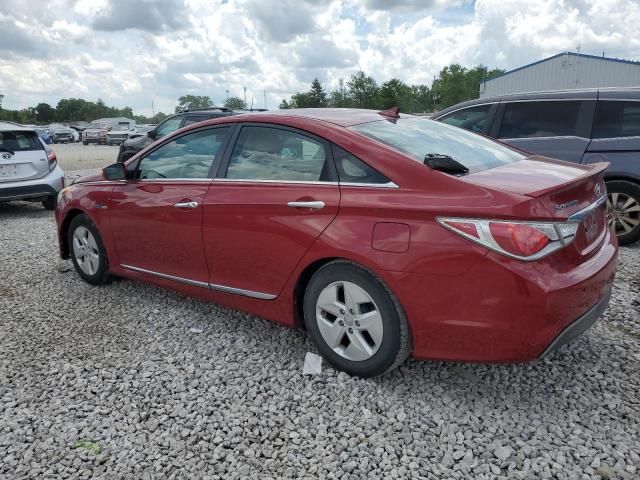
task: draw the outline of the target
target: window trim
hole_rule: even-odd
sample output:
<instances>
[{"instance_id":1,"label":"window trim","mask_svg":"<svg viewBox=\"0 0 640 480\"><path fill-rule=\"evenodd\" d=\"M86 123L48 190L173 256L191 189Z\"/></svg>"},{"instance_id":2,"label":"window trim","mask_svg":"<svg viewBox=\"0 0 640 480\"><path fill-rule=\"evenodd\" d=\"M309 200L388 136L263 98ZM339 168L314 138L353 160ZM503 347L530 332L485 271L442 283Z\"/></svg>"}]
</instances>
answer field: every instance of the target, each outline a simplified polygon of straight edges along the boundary
<instances>
[{"instance_id":1,"label":"window trim","mask_svg":"<svg viewBox=\"0 0 640 480\"><path fill-rule=\"evenodd\" d=\"M164 183L171 182L194 182L198 183L205 182L210 182L214 177L214 173L217 169L223 154L226 150L230 140L233 135L236 126L232 124L218 124L220 125L207 126L196 128L174 136L170 134L162 138L158 145L155 146L144 155L135 161L136 165L134 169L130 170L130 175L134 178L128 178L127 181L140 182L160 182ZM143 179L135 178L140 169L140 165L144 159L159 149L171 142L188 135L204 131L223 129L221 128L227 128L229 131L225 140L219 149L214 158L208 172L207 177L199 178L173 178Z\"/></svg>"},{"instance_id":2,"label":"window trim","mask_svg":"<svg viewBox=\"0 0 640 480\"><path fill-rule=\"evenodd\" d=\"M273 123L249 122L236 123L236 129L229 138L225 151L214 177L214 181L222 181L230 183L253 183L262 184L266 183L285 184L333 185L339 185L339 180L333 157L330 142L326 139L301 129ZM254 127L271 128L291 132L309 139L323 145L325 149L330 180L325 181L279 180L253 179L229 179L225 177L227 173L230 160L242 130L247 127Z\"/></svg>"}]
</instances>

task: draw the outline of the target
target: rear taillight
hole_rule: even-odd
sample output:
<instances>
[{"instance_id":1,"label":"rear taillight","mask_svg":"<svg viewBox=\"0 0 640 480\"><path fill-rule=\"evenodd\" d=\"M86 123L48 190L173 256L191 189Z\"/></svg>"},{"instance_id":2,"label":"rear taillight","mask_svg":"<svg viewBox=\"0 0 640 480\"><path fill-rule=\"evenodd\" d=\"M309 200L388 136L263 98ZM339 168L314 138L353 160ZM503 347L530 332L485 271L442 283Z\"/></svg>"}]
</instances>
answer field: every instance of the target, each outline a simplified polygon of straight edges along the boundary
<instances>
[{"instance_id":1,"label":"rear taillight","mask_svg":"<svg viewBox=\"0 0 640 480\"><path fill-rule=\"evenodd\" d=\"M57 163L57 158L55 153L52 149L47 151L47 156L49 168L49 171L53 170L56 167Z\"/></svg>"},{"instance_id":2,"label":"rear taillight","mask_svg":"<svg viewBox=\"0 0 640 480\"><path fill-rule=\"evenodd\" d=\"M541 258L567 245L572 242L576 234L579 222L575 221L567 222L529 222L455 218L447 218L439 217L436 221L446 228L468 239L499 253L510 257L528 261Z\"/></svg>"}]
</instances>

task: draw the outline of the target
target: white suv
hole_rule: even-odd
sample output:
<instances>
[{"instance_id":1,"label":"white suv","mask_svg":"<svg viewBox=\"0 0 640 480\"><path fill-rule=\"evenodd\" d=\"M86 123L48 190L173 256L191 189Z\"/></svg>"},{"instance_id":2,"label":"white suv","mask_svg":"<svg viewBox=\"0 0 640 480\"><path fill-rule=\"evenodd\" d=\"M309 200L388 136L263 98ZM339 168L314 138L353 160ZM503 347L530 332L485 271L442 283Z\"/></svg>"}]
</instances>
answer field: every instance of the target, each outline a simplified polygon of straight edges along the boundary
<instances>
[{"instance_id":1,"label":"white suv","mask_svg":"<svg viewBox=\"0 0 640 480\"><path fill-rule=\"evenodd\" d=\"M0 122L0 203L15 200L23 200L41 202L47 210L55 209L58 192L64 187L64 174L62 170L57 164L57 159L54 151L43 143L34 129L8 122Z\"/></svg>"}]
</instances>

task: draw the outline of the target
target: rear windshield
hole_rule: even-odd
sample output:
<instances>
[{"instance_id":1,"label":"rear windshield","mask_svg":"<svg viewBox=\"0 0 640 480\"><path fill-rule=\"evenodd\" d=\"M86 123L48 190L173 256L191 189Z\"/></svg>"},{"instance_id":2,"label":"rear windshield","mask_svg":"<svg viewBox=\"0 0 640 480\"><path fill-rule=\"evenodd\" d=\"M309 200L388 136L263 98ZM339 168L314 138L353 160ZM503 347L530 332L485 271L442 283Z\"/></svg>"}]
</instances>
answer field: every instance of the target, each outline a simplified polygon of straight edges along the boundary
<instances>
[{"instance_id":1,"label":"rear windshield","mask_svg":"<svg viewBox=\"0 0 640 480\"><path fill-rule=\"evenodd\" d=\"M402 118L395 121L384 120L361 124L350 127L350 129L394 148L412 157L422 163L427 154L433 154L449 156L469 169L471 173L522 160L526 156L510 148L476 134L462 129L424 118Z\"/></svg>"},{"instance_id":2,"label":"rear windshield","mask_svg":"<svg viewBox=\"0 0 640 480\"><path fill-rule=\"evenodd\" d=\"M44 149L39 140L37 133L29 131L4 131L0 133L0 151L8 152L25 151L42 150Z\"/></svg>"}]
</instances>

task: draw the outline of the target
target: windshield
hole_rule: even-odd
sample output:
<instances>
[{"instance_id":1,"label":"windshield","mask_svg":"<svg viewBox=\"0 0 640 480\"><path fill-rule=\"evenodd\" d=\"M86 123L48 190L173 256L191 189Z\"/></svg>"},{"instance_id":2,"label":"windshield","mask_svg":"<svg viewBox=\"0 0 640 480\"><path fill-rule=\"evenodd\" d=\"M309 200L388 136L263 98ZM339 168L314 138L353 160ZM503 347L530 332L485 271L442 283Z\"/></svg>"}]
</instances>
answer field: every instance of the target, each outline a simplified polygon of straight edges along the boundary
<instances>
[{"instance_id":1,"label":"windshield","mask_svg":"<svg viewBox=\"0 0 640 480\"><path fill-rule=\"evenodd\" d=\"M92 123L86 128L89 129L101 129L105 127L102 124L98 123Z\"/></svg>"},{"instance_id":2,"label":"windshield","mask_svg":"<svg viewBox=\"0 0 640 480\"><path fill-rule=\"evenodd\" d=\"M350 129L394 148L414 158L420 162L424 162L426 154L432 154L450 157L469 169L471 173L518 161L525 158L523 154L489 139L462 129L424 118L402 118L395 121L384 120L361 124L350 127Z\"/></svg>"},{"instance_id":3,"label":"windshield","mask_svg":"<svg viewBox=\"0 0 640 480\"><path fill-rule=\"evenodd\" d=\"M0 133L0 152L9 152L13 153L19 151L43 150L43 146L40 142L36 133L28 131L4 131Z\"/></svg>"}]
</instances>

